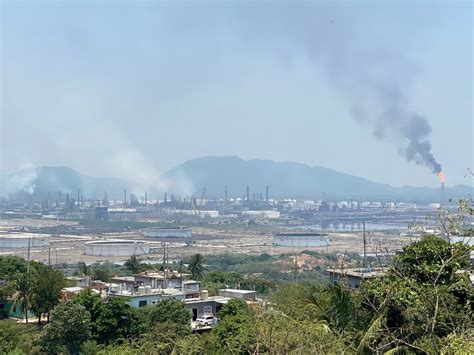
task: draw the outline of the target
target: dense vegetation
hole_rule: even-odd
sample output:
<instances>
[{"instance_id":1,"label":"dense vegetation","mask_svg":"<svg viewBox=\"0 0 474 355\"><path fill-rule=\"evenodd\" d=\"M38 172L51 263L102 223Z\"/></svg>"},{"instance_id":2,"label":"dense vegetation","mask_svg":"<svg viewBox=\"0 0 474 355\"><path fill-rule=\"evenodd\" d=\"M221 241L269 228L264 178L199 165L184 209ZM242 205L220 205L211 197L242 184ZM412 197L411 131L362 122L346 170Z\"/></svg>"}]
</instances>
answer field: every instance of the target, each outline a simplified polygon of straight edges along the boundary
<instances>
[{"instance_id":1,"label":"dense vegetation","mask_svg":"<svg viewBox=\"0 0 474 355\"><path fill-rule=\"evenodd\" d=\"M65 286L65 281L64 276L61 272L41 263L34 261L27 263L24 259L13 256L2 256L0 259L0 280L4 280L5 284L0 287L0 298L10 298L15 306L19 307L27 318L28 314L27 310L31 312L38 318L45 316L49 319L50 312L59 302L61 293L61 289Z\"/></svg>"}]
</instances>

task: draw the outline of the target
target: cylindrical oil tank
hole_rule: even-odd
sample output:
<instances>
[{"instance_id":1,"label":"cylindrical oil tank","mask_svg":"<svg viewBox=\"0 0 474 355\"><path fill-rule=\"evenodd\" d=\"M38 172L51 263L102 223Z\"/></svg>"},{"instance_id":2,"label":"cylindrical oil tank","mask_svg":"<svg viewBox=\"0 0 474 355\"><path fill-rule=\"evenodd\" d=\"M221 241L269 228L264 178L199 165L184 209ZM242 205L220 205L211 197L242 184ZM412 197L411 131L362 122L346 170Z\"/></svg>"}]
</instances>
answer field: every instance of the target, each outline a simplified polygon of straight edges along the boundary
<instances>
[{"instance_id":1,"label":"cylindrical oil tank","mask_svg":"<svg viewBox=\"0 0 474 355\"><path fill-rule=\"evenodd\" d=\"M17 234L11 233L13 234L0 234L0 248L28 248L28 246L33 247L40 247L49 246L50 240L50 236L42 234Z\"/></svg>"},{"instance_id":2,"label":"cylindrical oil tank","mask_svg":"<svg viewBox=\"0 0 474 355\"><path fill-rule=\"evenodd\" d=\"M149 245L145 242L141 241L125 240L103 240L99 241L90 241L85 243L85 254L92 256L124 256L141 255L145 255L150 253L150 249Z\"/></svg>"},{"instance_id":3,"label":"cylindrical oil tank","mask_svg":"<svg viewBox=\"0 0 474 355\"><path fill-rule=\"evenodd\" d=\"M292 247L324 247L329 246L330 242L328 234L318 233L279 233L274 236L273 241L273 245L277 246Z\"/></svg>"},{"instance_id":4,"label":"cylindrical oil tank","mask_svg":"<svg viewBox=\"0 0 474 355\"><path fill-rule=\"evenodd\" d=\"M177 227L173 228L148 228L143 230L143 234L145 237L156 238L188 238L192 237L192 228L184 227Z\"/></svg>"}]
</instances>

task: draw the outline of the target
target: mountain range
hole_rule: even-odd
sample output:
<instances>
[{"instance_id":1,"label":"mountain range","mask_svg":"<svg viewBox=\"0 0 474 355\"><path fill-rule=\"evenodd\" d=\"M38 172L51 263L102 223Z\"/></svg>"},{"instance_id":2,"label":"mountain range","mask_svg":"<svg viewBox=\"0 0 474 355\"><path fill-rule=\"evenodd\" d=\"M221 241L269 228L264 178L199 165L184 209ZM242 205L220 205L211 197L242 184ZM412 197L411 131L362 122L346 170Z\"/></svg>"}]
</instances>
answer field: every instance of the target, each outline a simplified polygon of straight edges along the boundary
<instances>
[{"instance_id":1,"label":"mountain range","mask_svg":"<svg viewBox=\"0 0 474 355\"><path fill-rule=\"evenodd\" d=\"M334 199L351 199L425 202L430 201L434 202L441 200L441 189L426 187L395 187L321 167L292 162L277 162L259 159L247 160L232 156L210 156L187 161L170 170L161 176L162 182L159 186L167 186L166 191L183 197L189 194L200 195L203 188L206 188L208 197L223 197L226 185L229 197L243 197L249 185L250 197L264 195L268 185L270 197L279 198L288 197L306 199L320 199L326 197ZM3 176L2 189L5 196L12 200L23 201L27 199L46 200L48 192L56 194L60 191L76 196L78 187L83 197L101 199L106 192L109 198L123 199L123 190L127 189L129 194L133 192L142 197L146 189L150 198L161 197L164 192L150 186L142 186L137 182L128 181L116 178L92 177L82 174L68 167L41 167L22 170ZM473 195L473 186L459 185L446 188L444 193L446 198L458 199Z\"/></svg>"}]
</instances>

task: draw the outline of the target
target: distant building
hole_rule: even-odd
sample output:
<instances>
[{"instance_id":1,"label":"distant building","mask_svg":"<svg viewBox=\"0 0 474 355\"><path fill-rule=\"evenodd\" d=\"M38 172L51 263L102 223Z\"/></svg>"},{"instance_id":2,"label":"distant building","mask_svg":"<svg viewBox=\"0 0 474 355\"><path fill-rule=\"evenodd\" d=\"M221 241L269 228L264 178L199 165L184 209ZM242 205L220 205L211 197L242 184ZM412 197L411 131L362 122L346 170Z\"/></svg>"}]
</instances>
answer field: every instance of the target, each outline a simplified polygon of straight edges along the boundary
<instances>
[{"instance_id":1,"label":"distant building","mask_svg":"<svg viewBox=\"0 0 474 355\"><path fill-rule=\"evenodd\" d=\"M271 219L276 219L280 217L280 212L271 210L252 211L248 210L250 211L242 211L242 216L253 217L251 218Z\"/></svg>"},{"instance_id":2,"label":"distant building","mask_svg":"<svg viewBox=\"0 0 474 355\"><path fill-rule=\"evenodd\" d=\"M219 216L219 211L215 210L190 210L185 209L181 210L174 210L174 214L180 215L184 215L197 216L201 218L218 218Z\"/></svg>"},{"instance_id":3,"label":"distant building","mask_svg":"<svg viewBox=\"0 0 474 355\"><path fill-rule=\"evenodd\" d=\"M179 300L183 302L190 313L190 319L195 320L202 315L211 314L216 315L224 304L229 300L229 298L218 296L209 297L206 289L201 292L193 290L183 290L168 288L164 289L160 288L153 288L149 285L145 286L140 286L132 291L128 290L123 290L119 285L111 285L108 296L113 298L115 297L124 298L130 306L137 308L154 305L159 302L164 300L171 299Z\"/></svg>"},{"instance_id":4,"label":"distant building","mask_svg":"<svg viewBox=\"0 0 474 355\"><path fill-rule=\"evenodd\" d=\"M96 207L95 210L95 216L96 220L108 220L108 208L106 207Z\"/></svg>"},{"instance_id":5,"label":"distant building","mask_svg":"<svg viewBox=\"0 0 474 355\"><path fill-rule=\"evenodd\" d=\"M204 295L199 298L187 299L184 302L186 307L190 312L192 316L192 320L195 321L199 317L203 315L212 315L217 316L223 305L225 305L229 300L229 298L220 296L213 296L209 297Z\"/></svg>"},{"instance_id":6,"label":"distant building","mask_svg":"<svg viewBox=\"0 0 474 355\"><path fill-rule=\"evenodd\" d=\"M385 270L382 268L350 268L348 269L331 269L327 270L331 283L335 284L340 283L345 284L351 288L359 288L364 282L364 281L383 276L385 274Z\"/></svg>"},{"instance_id":7,"label":"distant building","mask_svg":"<svg viewBox=\"0 0 474 355\"><path fill-rule=\"evenodd\" d=\"M234 289L219 289L219 296L230 298L234 298L241 299L251 302L255 302L256 300L257 291L246 290Z\"/></svg>"},{"instance_id":8,"label":"distant building","mask_svg":"<svg viewBox=\"0 0 474 355\"><path fill-rule=\"evenodd\" d=\"M181 300L190 313L190 317L193 321L203 315L211 314L217 316L223 305L233 298L243 299L248 302L255 302L257 292L244 290L230 289L221 289L218 296L209 296L207 290L199 290L199 282L192 280L185 280L188 275L186 274L181 275L176 273L172 273L166 277L163 272L154 272L134 275L133 277L116 277L111 280L113 283L109 284L108 296L113 298L116 297L125 299L128 304L137 308L153 305L163 300L170 299Z\"/></svg>"},{"instance_id":9,"label":"distant building","mask_svg":"<svg viewBox=\"0 0 474 355\"><path fill-rule=\"evenodd\" d=\"M125 299L128 304L133 307L138 308L153 305L163 300L170 299L185 300L185 293L179 290L173 289L152 289L151 286L139 286L136 292L127 290L121 290L118 286L112 285L109 289L108 296L114 298L121 298Z\"/></svg>"},{"instance_id":10,"label":"distant building","mask_svg":"<svg viewBox=\"0 0 474 355\"><path fill-rule=\"evenodd\" d=\"M90 285L91 281L91 276L88 275L83 277L75 276L66 277L66 279L68 282L68 283L72 284L71 287L86 287Z\"/></svg>"},{"instance_id":11,"label":"distant building","mask_svg":"<svg viewBox=\"0 0 474 355\"><path fill-rule=\"evenodd\" d=\"M153 288L162 288L179 289L181 290L189 285L194 284L198 285L196 281L187 281L187 277L191 274L184 274L177 272L170 272L166 275L162 272L147 272L143 273L134 275L135 283L140 284L144 286L150 286ZM199 291L199 288L195 289L195 291Z\"/></svg>"},{"instance_id":12,"label":"distant building","mask_svg":"<svg viewBox=\"0 0 474 355\"><path fill-rule=\"evenodd\" d=\"M24 319L25 314L21 311L21 307L17 303L10 299L0 299L0 320L6 318L13 318ZM31 317L35 317L35 316L32 312L28 311L28 317L33 318Z\"/></svg>"},{"instance_id":13,"label":"distant building","mask_svg":"<svg viewBox=\"0 0 474 355\"><path fill-rule=\"evenodd\" d=\"M6 318L14 318L23 319L25 315L22 311L20 305L9 297L4 298L0 298L0 320ZM0 279L0 287L6 284L5 280ZM30 311L28 311L28 317L35 317L35 315Z\"/></svg>"},{"instance_id":14,"label":"distant building","mask_svg":"<svg viewBox=\"0 0 474 355\"><path fill-rule=\"evenodd\" d=\"M132 193L130 196L130 206L133 207L137 207L139 206L139 202L138 197L134 194Z\"/></svg>"},{"instance_id":15,"label":"distant building","mask_svg":"<svg viewBox=\"0 0 474 355\"><path fill-rule=\"evenodd\" d=\"M219 211L215 210L200 210L198 214L200 218L218 218L219 216Z\"/></svg>"}]
</instances>

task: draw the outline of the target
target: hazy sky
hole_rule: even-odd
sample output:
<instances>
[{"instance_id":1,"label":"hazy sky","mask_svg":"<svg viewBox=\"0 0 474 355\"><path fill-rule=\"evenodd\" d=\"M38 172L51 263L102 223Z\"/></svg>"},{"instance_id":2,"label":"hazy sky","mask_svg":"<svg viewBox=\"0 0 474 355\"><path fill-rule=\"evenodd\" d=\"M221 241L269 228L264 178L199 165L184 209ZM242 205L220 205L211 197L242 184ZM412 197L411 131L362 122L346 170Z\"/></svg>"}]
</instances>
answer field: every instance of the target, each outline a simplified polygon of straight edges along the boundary
<instances>
[{"instance_id":1,"label":"hazy sky","mask_svg":"<svg viewBox=\"0 0 474 355\"><path fill-rule=\"evenodd\" d=\"M426 118L432 130L429 137L433 154L446 172L448 185L468 182L464 177L467 168L473 168L472 2L397 1L295 2L203 2L75 1L36 2L2 0L1 5L1 161L3 173L27 166L66 165L93 176L113 176L138 180L153 179L158 173L186 160L207 155L235 155L245 158L264 158L279 161L289 160L332 168L344 172L395 185L439 185L429 168L408 161L399 153L406 148L405 123L415 113ZM376 119L381 112L386 114L383 121ZM405 115L405 120L398 121L398 114Z\"/></svg>"}]
</instances>

